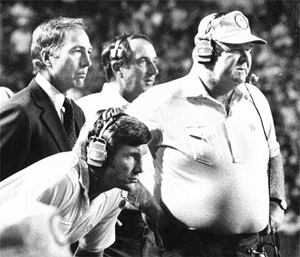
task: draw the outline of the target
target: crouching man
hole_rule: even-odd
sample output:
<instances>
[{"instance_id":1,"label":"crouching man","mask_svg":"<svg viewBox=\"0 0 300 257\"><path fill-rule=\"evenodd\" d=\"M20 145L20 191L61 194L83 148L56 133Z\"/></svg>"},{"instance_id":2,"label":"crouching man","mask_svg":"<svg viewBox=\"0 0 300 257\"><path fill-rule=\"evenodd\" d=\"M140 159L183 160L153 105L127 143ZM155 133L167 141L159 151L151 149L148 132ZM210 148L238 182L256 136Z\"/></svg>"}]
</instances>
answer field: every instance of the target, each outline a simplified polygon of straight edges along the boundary
<instances>
[{"instance_id":1,"label":"crouching man","mask_svg":"<svg viewBox=\"0 0 300 257\"><path fill-rule=\"evenodd\" d=\"M127 192L135 190L142 168L142 162L147 152L147 142L152 138L147 127L136 119L125 114L119 108L110 108L98 112L96 122L90 127L87 123L83 128L72 152L59 153L44 159L11 176L0 183L0 209L2 204L13 199L23 203L37 201L56 207L62 219L60 225L67 236L69 244L79 241L79 246L74 256L103 256L103 250L111 245L115 239L115 223L120 212L127 200Z\"/></svg>"}]
</instances>

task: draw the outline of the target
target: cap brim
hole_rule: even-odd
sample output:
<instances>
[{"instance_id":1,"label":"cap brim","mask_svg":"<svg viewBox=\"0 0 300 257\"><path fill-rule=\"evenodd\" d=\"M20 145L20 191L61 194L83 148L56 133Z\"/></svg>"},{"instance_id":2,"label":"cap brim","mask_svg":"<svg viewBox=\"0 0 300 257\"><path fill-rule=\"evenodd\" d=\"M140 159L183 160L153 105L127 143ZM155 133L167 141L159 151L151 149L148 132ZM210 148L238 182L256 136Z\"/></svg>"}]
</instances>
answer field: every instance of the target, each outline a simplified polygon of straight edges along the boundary
<instances>
[{"instance_id":1,"label":"cap brim","mask_svg":"<svg viewBox=\"0 0 300 257\"><path fill-rule=\"evenodd\" d=\"M243 35L239 33L238 35L234 35L219 39L215 39L218 41L223 42L221 43L236 44L252 43L257 44L266 44L268 43L264 40L258 37L247 33L248 34Z\"/></svg>"}]
</instances>

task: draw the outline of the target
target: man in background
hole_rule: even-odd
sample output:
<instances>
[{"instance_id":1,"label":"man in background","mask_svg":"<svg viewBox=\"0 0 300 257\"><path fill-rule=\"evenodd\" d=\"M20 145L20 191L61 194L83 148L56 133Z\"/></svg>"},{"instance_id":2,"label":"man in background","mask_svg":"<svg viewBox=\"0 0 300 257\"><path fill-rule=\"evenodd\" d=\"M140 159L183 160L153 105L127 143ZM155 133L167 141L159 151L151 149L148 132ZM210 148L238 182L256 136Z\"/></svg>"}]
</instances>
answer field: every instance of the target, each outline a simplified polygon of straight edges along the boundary
<instances>
[{"instance_id":1,"label":"man in background","mask_svg":"<svg viewBox=\"0 0 300 257\"><path fill-rule=\"evenodd\" d=\"M149 147L154 157L154 164L157 174L156 187L147 191L152 192L164 212L161 218L154 220L164 246L163 256L171 257L204 256L224 257L229 256L265 256L264 244L262 244L262 237L267 231L268 223L274 231L283 219L286 208L285 199L283 166L279 145L276 138L273 120L268 102L258 88L246 82L252 64L251 49L258 44L266 44L264 40L253 35L250 30L248 20L240 11L234 11L227 14L212 14L201 20L195 40L195 47L193 53L193 66L188 76L151 88L135 100L128 108L126 112L138 118L148 126L152 135Z\"/></svg>"},{"instance_id":2,"label":"man in background","mask_svg":"<svg viewBox=\"0 0 300 257\"><path fill-rule=\"evenodd\" d=\"M91 65L91 61L90 56L92 49L85 25L82 19L59 17L50 20L39 25L33 33L31 52L33 66L35 77L26 88L14 95L0 110L0 136L1 140L0 151L1 173L1 180L5 179L16 172L41 159L59 152L70 151L75 143L80 130L85 120L82 110L71 100L65 97L67 91L72 88L83 86L88 70Z\"/></svg>"},{"instance_id":3,"label":"man in background","mask_svg":"<svg viewBox=\"0 0 300 257\"><path fill-rule=\"evenodd\" d=\"M123 34L114 38L110 41L104 44L101 56L101 62L108 82L104 84L101 92L89 95L79 99L77 103L83 110L88 121L93 116L95 112L101 109L114 106L126 109L131 102L148 89L153 86L158 70L156 66L157 58L156 52L152 43L146 36L138 34ZM142 218L141 212L135 209L133 206L129 205L129 207L124 209L118 218L118 222L116 225L116 242L111 246L105 250L104 255L114 257L120 256L127 257L157 256L157 251L152 233L146 225Z\"/></svg>"}]
</instances>

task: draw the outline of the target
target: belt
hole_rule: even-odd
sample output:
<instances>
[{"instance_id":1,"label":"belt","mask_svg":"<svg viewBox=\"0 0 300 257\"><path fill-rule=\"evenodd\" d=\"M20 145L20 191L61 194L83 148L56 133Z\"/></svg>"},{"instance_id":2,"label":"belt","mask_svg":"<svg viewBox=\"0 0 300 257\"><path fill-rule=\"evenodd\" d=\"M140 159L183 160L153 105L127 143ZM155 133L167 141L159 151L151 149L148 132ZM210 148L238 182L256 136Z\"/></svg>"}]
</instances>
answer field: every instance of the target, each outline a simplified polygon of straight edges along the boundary
<instances>
[{"instance_id":1,"label":"belt","mask_svg":"<svg viewBox=\"0 0 300 257\"><path fill-rule=\"evenodd\" d=\"M116 236L118 237L134 239L141 239L148 235L150 233L150 229L147 226L142 218L142 216L141 212L137 210L123 209L120 214L118 218L119 220L122 224L121 226L117 225L116 226Z\"/></svg>"}]
</instances>

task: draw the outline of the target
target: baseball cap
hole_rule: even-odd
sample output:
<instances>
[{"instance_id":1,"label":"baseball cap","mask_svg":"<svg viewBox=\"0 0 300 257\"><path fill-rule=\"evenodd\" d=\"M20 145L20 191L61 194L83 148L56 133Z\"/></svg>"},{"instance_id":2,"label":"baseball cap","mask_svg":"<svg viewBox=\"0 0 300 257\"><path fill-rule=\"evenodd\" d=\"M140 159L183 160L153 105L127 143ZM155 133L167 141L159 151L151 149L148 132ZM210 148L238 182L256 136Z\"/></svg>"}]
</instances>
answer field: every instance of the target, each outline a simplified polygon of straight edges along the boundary
<instances>
[{"instance_id":1,"label":"baseball cap","mask_svg":"<svg viewBox=\"0 0 300 257\"><path fill-rule=\"evenodd\" d=\"M198 27L198 32L195 38L195 43L202 37L208 37L212 39L223 43L236 44L250 43L259 44L266 44L266 41L252 34L250 28L248 20L246 16L242 12L238 11L234 11L227 14L221 16L216 13L208 15L202 19Z\"/></svg>"}]
</instances>

